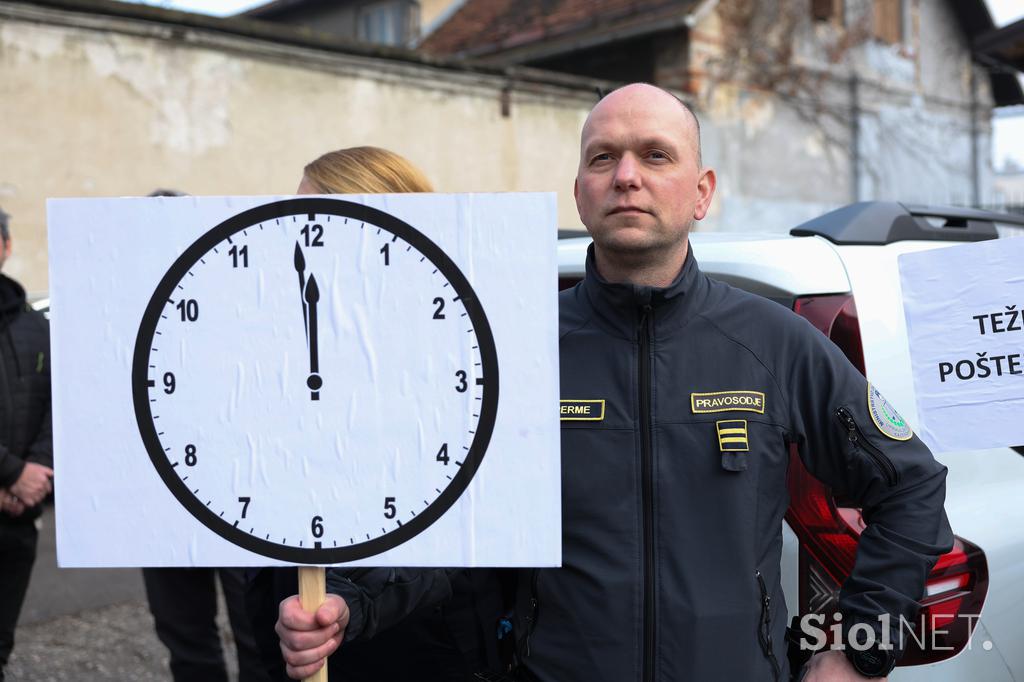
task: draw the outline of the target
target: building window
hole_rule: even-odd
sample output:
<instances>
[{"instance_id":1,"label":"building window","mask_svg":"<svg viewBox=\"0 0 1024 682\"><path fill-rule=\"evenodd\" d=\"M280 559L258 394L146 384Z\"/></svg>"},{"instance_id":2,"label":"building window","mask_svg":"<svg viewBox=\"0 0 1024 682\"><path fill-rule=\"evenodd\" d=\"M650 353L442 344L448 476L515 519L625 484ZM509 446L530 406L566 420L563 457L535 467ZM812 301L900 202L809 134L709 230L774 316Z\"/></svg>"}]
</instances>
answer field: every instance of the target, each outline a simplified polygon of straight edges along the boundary
<instances>
[{"instance_id":1,"label":"building window","mask_svg":"<svg viewBox=\"0 0 1024 682\"><path fill-rule=\"evenodd\" d=\"M361 8L358 15L358 38L364 41L387 45L402 46L410 44L418 35L418 3L405 0L386 0L369 4Z\"/></svg>"},{"instance_id":2,"label":"building window","mask_svg":"<svg viewBox=\"0 0 1024 682\"><path fill-rule=\"evenodd\" d=\"M811 9L812 17L818 21L831 21L837 23L843 23L843 0L811 0Z\"/></svg>"},{"instance_id":3,"label":"building window","mask_svg":"<svg viewBox=\"0 0 1024 682\"><path fill-rule=\"evenodd\" d=\"M873 0L872 32L875 38L881 41L892 44L903 42L903 0Z\"/></svg>"}]
</instances>

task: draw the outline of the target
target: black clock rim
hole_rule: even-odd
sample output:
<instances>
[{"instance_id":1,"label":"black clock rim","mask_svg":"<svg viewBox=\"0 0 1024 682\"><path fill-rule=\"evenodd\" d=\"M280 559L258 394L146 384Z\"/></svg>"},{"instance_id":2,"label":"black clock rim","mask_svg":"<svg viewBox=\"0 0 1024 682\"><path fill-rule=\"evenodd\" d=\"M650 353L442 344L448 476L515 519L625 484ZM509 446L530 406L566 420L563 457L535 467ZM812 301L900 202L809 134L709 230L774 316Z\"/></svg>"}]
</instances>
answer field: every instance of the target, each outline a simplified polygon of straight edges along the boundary
<instances>
[{"instance_id":1,"label":"black clock rim","mask_svg":"<svg viewBox=\"0 0 1024 682\"><path fill-rule=\"evenodd\" d=\"M135 345L132 368L132 389L135 414L141 436L150 458L162 480L178 501L202 524L231 543L262 556L291 563L312 565L344 563L379 555L406 542L425 530L442 516L464 492L481 464L492 436L497 414L499 382L497 355L493 335L484 310L469 281L450 257L426 236L404 221L381 210L346 200L321 198L305 198L275 201L246 210L225 220L199 237L175 260L157 286L141 319ZM150 405L147 385L149 357L159 316L175 287L198 260L226 238L253 225L277 218L297 214L328 214L368 223L389 231L413 246L429 259L447 279L466 309L478 342L484 381L479 419L472 443L456 474L438 497L410 520L379 537L343 547L293 547L258 538L233 526L204 505L175 473L160 443Z\"/></svg>"}]
</instances>

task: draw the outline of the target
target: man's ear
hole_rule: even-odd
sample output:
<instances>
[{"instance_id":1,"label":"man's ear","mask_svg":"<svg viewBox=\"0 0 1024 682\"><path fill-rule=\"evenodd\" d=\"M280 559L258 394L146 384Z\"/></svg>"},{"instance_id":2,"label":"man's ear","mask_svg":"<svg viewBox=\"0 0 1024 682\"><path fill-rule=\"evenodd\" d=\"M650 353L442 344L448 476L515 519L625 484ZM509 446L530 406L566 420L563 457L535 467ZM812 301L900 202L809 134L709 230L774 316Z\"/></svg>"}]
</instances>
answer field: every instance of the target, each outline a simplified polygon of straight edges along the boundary
<instances>
[{"instance_id":1,"label":"man's ear","mask_svg":"<svg viewBox=\"0 0 1024 682\"><path fill-rule=\"evenodd\" d=\"M11 255L12 249L12 240L13 239L9 238L3 242L3 259L5 259Z\"/></svg>"},{"instance_id":2,"label":"man's ear","mask_svg":"<svg viewBox=\"0 0 1024 682\"><path fill-rule=\"evenodd\" d=\"M697 185L697 199L695 203L693 217L696 221L703 219L707 213L715 191L716 185L716 176L715 171L711 168L703 169Z\"/></svg>"}]
</instances>

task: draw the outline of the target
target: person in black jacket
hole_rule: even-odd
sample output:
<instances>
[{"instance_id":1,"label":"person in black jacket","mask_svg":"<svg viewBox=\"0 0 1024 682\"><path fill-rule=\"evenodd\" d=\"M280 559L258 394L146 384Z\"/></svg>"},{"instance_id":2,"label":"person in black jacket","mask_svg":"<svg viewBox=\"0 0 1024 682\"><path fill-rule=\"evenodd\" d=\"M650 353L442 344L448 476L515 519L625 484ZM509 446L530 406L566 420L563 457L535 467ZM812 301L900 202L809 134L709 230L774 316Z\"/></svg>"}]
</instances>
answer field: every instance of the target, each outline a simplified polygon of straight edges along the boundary
<instances>
[{"instance_id":1,"label":"person in black jacket","mask_svg":"<svg viewBox=\"0 0 1024 682\"><path fill-rule=\"evenodd\" d=\"M888 676L900 652L900 618L914 619L929 570L954 541L943 509L946 471L884 398L825 336L783 306L708 278L700 270L687 238L693 222L706 216L717 183L714 171L701 165L698 120L680 100L653 85L633 84L612 92L593 109L584 126L574 193L581 218L593 238L583 281L560 295L560 386L564 404L603 400L600 415L562 421L563 567L520 572L516 617L521 679L544 682L622 682L785 681L791 673L785 654L787 613L781 587L782 521L789 502L785 479L792 445L810 472L862 508L865 521L852 573L843 585L839 600L846 650L816 653L803 672L803 682L847 682ZM375 591L357 581L332 585L334 595L312 618L290 601L282 604L278 627L290 674L297 678L318 667L343 639L360 638L445 591L445 573L409 570Z\"/></svg>"},{"instance_id":2,"label":"person in black jacket","mask_svg":"<svg viewBox=\"0 0 1024 682\"><path fill-rule=\"evenodd\" d=\"M0 274L0 680L4 680L4 669L14 645L14 632L28 585L35 558L38 533L35 522L42 512L42 504L52 490L52 444L50 400L49 332L46 317L28 307L24 288L12 279ZM12 250L8 216L0 209L1 267Z\"/></svg>"},{"instance_id":3,"label":"person in black jacket","mask_svg":"<svg viewBox=\"0 0 1024 682\"><path fill-rule=\"evenodd\" d=\"M412 604L364 612L368 620L366 631L375 637L351 638L344 651L331 659L329 675L332 682L458 682L475 680L475 673L495 663L497 656L496 624L503 610L496 571L442 570L443 579L434 583L440 590L429 597L418 595L422 608ZM305 166L296 194L330 194L432 192L432 185L422 171L402 156L382 148L362 146L328 152ZM248 605L268 671L275 680L286 677L285 662L274 628L280 602L297 592L297 569L262 569L250 578ZM390 569L337 568L327 571L328 590L358 583L367 594L401 596L390 588L394 580L401 580L401 573ZM376 613L401 615L393 621L376 621Z\"/></svg>"}]
</instances>

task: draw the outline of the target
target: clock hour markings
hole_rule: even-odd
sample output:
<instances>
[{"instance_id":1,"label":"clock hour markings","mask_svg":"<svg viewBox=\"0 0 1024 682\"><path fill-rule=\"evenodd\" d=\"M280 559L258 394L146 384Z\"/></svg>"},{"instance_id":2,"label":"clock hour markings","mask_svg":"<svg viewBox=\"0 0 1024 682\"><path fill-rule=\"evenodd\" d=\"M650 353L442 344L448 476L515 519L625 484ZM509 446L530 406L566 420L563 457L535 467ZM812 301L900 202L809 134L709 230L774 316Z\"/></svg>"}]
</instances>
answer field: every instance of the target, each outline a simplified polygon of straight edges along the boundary
<instances>
[{"instance_id":1,"label":"clock hour markings","mask_svg":"<svg viewBox=\"0 0 1024 682\"><path fill-rule=\"evenodd\" d=\"M175 462L171 465L173 469L179 465L179 462Z\"/></svg>"},{"instance_id":2,"label":"clock hour markings","mask_svg":"<svg viewBox=\"0 0 1024 682\"><path fill-rule=\"evenodd\" d=\"M396 520L399 527L403 526L402 525L402 522L400 520Z\"/></svg>"},{"instance_id":3,"label":"clock hour markings","mask_svg":"<svg viewBox=\"0 0 1024 682\"><path fill-rule=\"evenodd\" d=\"M308 219L310 222L314 222L315 220L315 214L313 213L309 213L308 215Z\"/></svg>"},{"instance_id":4,"label":"clock hour markings","mask_svg":"<svg viewBox=\"0 0 1024 682\"><path fill-rule=\"evenodd\" d=\"M238 526L238 520L236 520L233 525L233 527L237 528Z\"/></svg>"},{"instance_id":5,"label":"clock hour markings","mask_svg":"<svg viewBox=\"0 0 1024 682\"><path fill-rule=\"evenodd\" d=\"M478 377L476 380L476 385L481 386L483 386L485 382L483 377Z\"/></svg>"},{"instance_id":6,"label":"clock hour markings","mask_svg":"<svg viewBox=\"0 0 1024 682\"><path fill-rule=\"evenodd\" d=\"M392 243L396 241L397 241L398 237L397 235L394 235L391 241Z\"/></svg>"},{"instance_id":7,"label":"clock hour markings","mask_svg":"<svg viewBox=\"0 0 1024 682\"><path fill-rule=\"evenodd\" d=\"M314 548L316 549L320 549L322 548L322 544L320 541L316 541L314 544Z\"/></svg>"},{"instance_id":8,"label":"clock hour markings","mask_svg":"<svg viewBox=\"0 0 1024 682\"><path fill-rule=\"evenodd\" d=\"M461 466L462 464L463 463L459 461L455 461L455 463L456 465Z\"/></svg>"},{"instance_id":9,"label":"clock hour markings","mask_svg":"<svg viewBox=\"0 0 1024 682\"><path fill-rule=\"evenodd\" d=\"M161 318L164 319L168 319L166 315L161 315Z\"/></svg>"},{"instance_id":10,"label":"clock hour markings","mask_svg":"<svg viewBox=\"0 0 1024 682\"><path fill-rule=\"evenodd\" d=\"M205 260L201 258L200 259L201 263L205 265Z\"/></svg>"},{"instance_id":11,"label":"clock hour markings","mask_svg":"<svg viewBox=\"0 0 1024 682\"><path fill-rule=\"evenodd\" d=\"M147 385L150 389L151 388L155 387L155 381L151 379L147 381Z\"/></svg>"},{"instance_id":12,"label":"clock hour markings","mask_svg":"<svg viewBox=\"0 0 1024 682\"><path fill-rule=\"evenodd\" d=\"M227 237L227 241L230 245L231 244L233 243L231 237L229 237L231 236Z\"/></svg>"}]
</instances>

